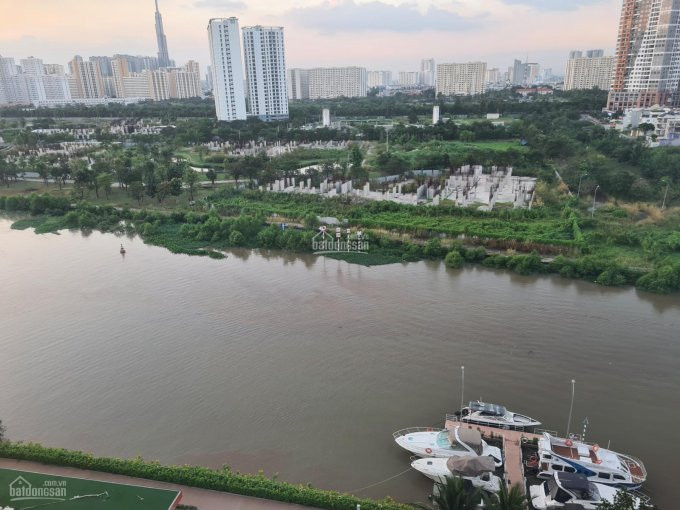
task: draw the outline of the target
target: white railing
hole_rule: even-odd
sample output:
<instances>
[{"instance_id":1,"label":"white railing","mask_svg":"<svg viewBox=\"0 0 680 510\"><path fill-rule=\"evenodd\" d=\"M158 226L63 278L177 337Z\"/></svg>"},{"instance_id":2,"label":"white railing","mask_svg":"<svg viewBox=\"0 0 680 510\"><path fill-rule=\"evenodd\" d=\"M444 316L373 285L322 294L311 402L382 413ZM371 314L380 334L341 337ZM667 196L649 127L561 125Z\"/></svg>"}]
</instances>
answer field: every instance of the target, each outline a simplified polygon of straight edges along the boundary
<instances>
[{"instance_id":1,"label":"white railing","mask_svg":"<svg viewBox=\"0 0 680 510\"><path fill-rule=\"evenodd\" d=\"M429 427L410 427L393 432L393 438L397 438L409 434L419 432L438 432L444 429Z\"/></svg>"},{"instance_id":2,"label":"white railing","mask_svg":"<svg viewBox=\"0 0 680 510\"><path fill-rule=\"evenodd\" d=\"M626 464L626 466L628 469L634 482L639 482L641 483L645 481L647 477L647 472L645 467L642 461L638 458L631 455L625 454L617 454L621 461ZM631 465L639 467L642 472L642 477L635 475L630 471Z\"/></svg>"}]
</instances>

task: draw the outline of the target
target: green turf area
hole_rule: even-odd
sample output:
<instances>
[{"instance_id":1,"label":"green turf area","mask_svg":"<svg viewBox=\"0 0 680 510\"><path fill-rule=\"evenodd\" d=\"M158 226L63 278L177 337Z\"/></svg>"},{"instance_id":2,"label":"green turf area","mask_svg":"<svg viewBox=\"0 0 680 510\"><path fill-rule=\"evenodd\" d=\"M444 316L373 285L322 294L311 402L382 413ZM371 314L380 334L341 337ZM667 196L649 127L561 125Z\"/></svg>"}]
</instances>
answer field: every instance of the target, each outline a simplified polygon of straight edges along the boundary
<instances>
[{"instance_id":1,"label":"green turf area","mask_svg":"<svg viewBox=\"0 0 680 510\"><path fill-rule=\"evenodd\" d=\"M177 498L178 491L158 489L98 481L5 469L0 469L0 507L7 506L16 510L44 509L49 510L98 510L115 509L168 510Z\"/></svg>"}]
</instances>

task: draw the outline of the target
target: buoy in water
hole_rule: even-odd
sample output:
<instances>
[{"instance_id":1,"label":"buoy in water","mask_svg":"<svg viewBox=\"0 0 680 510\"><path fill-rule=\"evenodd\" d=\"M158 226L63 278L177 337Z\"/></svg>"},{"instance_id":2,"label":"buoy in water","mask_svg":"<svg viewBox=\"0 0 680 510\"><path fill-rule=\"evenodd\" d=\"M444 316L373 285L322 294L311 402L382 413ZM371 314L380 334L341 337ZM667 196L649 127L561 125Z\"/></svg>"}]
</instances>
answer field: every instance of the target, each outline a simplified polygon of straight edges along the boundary
<instances>
[{"instance_id":1,"label":"buoy in water","mask_svg":"<svg viewBox=\"0 0 680 510\"><path fill-rule=\"evenodd\" d=\"M120 253L125 255L126 251L122 244L121 244L120 249Z\"/></svg>"}]
</instances>

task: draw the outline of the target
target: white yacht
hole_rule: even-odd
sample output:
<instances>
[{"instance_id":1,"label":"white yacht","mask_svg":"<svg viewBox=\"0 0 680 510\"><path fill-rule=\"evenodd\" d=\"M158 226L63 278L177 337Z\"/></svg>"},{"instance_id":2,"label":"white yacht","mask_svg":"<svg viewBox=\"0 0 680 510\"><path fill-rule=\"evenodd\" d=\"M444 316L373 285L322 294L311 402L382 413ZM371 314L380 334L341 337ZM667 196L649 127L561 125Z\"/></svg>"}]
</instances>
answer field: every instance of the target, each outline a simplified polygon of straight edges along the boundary
<instances>
[{"instance_id":1,"label":"white yacht","mask_svg":"<svg viewBox=\"0 0 680 510\"><path fill-rule=\"evenodd\" d=\"M617 493L622 490L611 486L589 481L584 475L573 473L557 472L548 480L539 485L534 485L529 488L532 507L536 510L544 510L562 508L568 505L574 508L581 508L585 510L595 510L604 502L613 503ZM640 508L640 498L634 496L635 508Z\"/></svg>"},{"instance_id":2,"label":"white yacht","mask_svg":"<svg viewBox=\"0 0 680 510\"><path fill-rule=\"evenodd\" d=\"M530 430L541 425L541 422L535 420L527 416L507 410L504 406L478 401L471 401L467 407L456 413L460 420L464 422L504 429L519 430Z\"/></svg>"},{"instance_id":3,"label":"white yacht","mask_svg":"<svg viewBox=\"0 0 680 510\"><path fill-rule=\"evenodd\" d=\"M552 478L553 474L557 472L577 473L583 475L590 481L624 488L633 489L639 488L645 481L647 477L647 472L641 460L631 456L617 453L600 447L596 444L591 445L572 439L557 438L545 432L544 437L538 440L539 466L538 476L542 478Z\"/></svg>"},{"instance_id":4,"label":"white yacht","mask_svg":"<svg viewBox=\"0 0 680 510\"><path fill-rule=\"evenodd\" d=\"M414 428L404 429L393 433L396 443L408 451L420 457L464 457L489 456L493 458L496 468L503 465L503 457L499 448L490 446L483 440L479 431L459 426L451 429L438 430L430 428Z\"/></svg>"},{"instance_id":5,"label":"white yacht","mask_svg":"<svg viewBox=\"0 0 680 510\"><path fill-rule=\"evenodd\" d=\"M467 481L471 482L472 486L480 488L486 492L495 493L500 491L502 482L500 478L493 474L495 469L495 463L492 457L479 456L478 457L423 458L414 460L411 464L412 467L434 481L441 484L446 484L447 478L456 477L460 477Z\"/></svg>"}]
</instances>

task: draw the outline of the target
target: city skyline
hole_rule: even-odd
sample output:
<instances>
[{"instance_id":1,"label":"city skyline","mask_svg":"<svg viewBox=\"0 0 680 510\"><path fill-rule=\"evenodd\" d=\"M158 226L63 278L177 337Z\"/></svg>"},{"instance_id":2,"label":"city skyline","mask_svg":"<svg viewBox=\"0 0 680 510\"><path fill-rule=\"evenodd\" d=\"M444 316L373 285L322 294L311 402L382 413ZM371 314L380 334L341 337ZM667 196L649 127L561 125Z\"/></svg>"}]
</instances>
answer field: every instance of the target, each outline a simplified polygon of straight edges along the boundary
<instances>
[{"instance_id":1,"label":"city skyline","mask_svg":"<svg viewBox=\"0 0 680 510\"><path fill-rule=\"evenodd\" d=\"M460 0L452 7L443 7L435 0L421 0L417 4L400 4L393 0L361 2L347 0L303 3L285 0L273 6L265 2L242 2L231 0L164 0L161 5L164 26L176 61L198 60L202 67L209 63L209 50L205 40L205 26L209 18L237 16L244 26L257 24L283 26L287 29L286 54L288 67L344 66L357 65L372 69L388 69L394 72L418 70L421 59L430 57L439 62L487 61L489 68L508 66L515 58L527 56L545 67L564 69L569 50L581 47L605 48L605 54L613 54L621 0L584 0L577 2L546 1L539 4L528 0L490 0L482 6L471 0ZM114 10L102 3L93 2L84 6L74 0L54 0L48 4L34 0L4 0L4 11L13 14L0 19L0 53L21 58L37 56L47 63L65 64L77 53L85 56L118 54L157 55L158 49L152 16L155 10L155 2L148 0L148 9L138 2L120 0ZM577 22L583 28L576 37L571 25ZM35 18L36 9L44 14L45 24ZM370 41L371 52L366 51L366 42ZM313 45L307 44L311 37L317 42Z\"/></svg>"}]
</instances>

